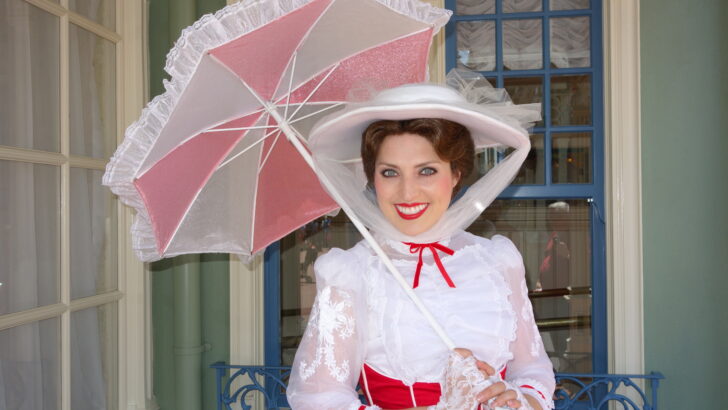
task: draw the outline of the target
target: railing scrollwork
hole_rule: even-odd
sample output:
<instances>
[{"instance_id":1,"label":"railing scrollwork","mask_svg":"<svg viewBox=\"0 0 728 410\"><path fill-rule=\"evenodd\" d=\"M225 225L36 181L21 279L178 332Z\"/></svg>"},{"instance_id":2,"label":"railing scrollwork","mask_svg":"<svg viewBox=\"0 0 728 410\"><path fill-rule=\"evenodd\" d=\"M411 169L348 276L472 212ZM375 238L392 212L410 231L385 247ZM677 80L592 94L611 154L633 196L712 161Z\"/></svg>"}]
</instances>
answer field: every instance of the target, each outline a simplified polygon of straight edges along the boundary
<instances>
[{"instance_id":1,"label":"railing scrollwork","mask_svg":"<svg viewBox=\"0 0 728 410\"><path fill-rule=\"evenodd\" d=\"M568 374L562 373L556 375L557 389L554 397L557 410L575 409L606 410L613 404L615 409L636 410L657 410L657 397L659 382L665 377L657 371L646 375L600 374ZM223 363L216 363L211 366L216 372L217 386L217 410L231 410L236 409L251 410L256 396L261 397L264 402L264 408L269 410L287 408L285 392L291 368L287 367L230 365ZM647 388L648 394L642 388Z\"/></svg>"}]
</instances>

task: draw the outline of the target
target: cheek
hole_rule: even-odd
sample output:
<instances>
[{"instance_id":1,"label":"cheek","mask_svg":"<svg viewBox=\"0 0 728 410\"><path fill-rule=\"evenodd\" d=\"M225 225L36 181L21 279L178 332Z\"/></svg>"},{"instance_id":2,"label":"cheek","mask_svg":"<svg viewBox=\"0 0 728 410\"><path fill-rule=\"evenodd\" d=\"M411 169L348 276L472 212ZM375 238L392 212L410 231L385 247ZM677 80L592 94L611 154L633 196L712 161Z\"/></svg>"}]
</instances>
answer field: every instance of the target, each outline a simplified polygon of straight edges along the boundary
<instances>
[{"instance_id":1,"label":"cheek","mask_svg":"<svg viewBox=\"0 0 728 410\"><path fill-rule=\"evenodd\" d=\"M373 185L376 197L379 204L382 204L391 194L391 183L389 183L383 178L375 176L373 181Z\"/></svg>"},{"instance_id":2,"label":"cheek","mask_svg":"<svg viewBox=\"0 0 728 410\"><path fill-rule=\"evenodd\" d=\"M452 195L452 190L454 186L453 181L455 181L451 177L447 176L448 177L439 178L433 186L433 195L434 195L443 202L449 203Z\"/></svg>"}]
</instances>

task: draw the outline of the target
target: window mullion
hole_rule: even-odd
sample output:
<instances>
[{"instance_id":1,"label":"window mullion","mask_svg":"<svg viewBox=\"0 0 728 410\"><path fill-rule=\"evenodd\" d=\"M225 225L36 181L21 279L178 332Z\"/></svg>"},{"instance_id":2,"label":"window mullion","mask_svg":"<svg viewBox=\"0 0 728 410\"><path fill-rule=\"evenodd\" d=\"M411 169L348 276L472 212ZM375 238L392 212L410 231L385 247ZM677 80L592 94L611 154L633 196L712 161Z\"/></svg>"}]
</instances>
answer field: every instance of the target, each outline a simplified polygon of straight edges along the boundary
<instances>
[{"instance_id":1,"label":"window mullion","mask_svg":"<svg viewBox=\"0 0 728 410\"><path fill-rule=\"evenodd\" d=\"M542 43L543 59L542 64L544 72L542 98L543 114L543 121L545 129L543 140L544 158L545 169L544 176L544 181L546 186L552 185L553 176L552 161L552 136L551 103L551 60L550 27L550 19L544 15L542 19ZM544 10L547 10L546 5L544 3Z\"/></svg>"},{"instance_id":2,"label":"window mullion","mask_svg":"<svg viewBox=\"0 0 728 410\"><path fill-rule=\"evenodd\" d=\"M69 18L67 12L60 17L60 116L61 154L65 159L61 167L61 248L60 302L68 308L70 305L70 164L68 160L70 152L70 70ZM71 312L67 308L61 316L61 375L61 410L71 410L71 367L70 326ZM68 0L61 0L61 5L67 7Z\"/></svg>"},{"instance_id":3,"label":"window mullion","mask_svg":"<svg viewBox=\"0 0 728 410\"><path fill-rule=\"evenodd\" d=\"M53 152L7 146L0 145L0 160L5 160L22 162L36 164L43 164L56 166L60 166L65 162L67 157L59 153Z\"/></svg>"},{"instance_id":4,"label":"window mullion","mask_svg":"<svg viewBox=\"0 0 728 410\"><path fill-rule=\"evenodd\" d=\"M66 11L63 5L67 2L65 0L61 1L61 5L52 2L48 0L23 0L26 2L39 8L52 14L60 17L66 14Z\"/></svg>"},{"instance_id":5,"label":"window mullion","mask_svg":"<svg viewBox=\"0 0 728 410\"><path fill-rule=\"evenodd\" d=\"M110 291L112 292L103 293L73 300L70 305L70 311L73 312L86 309L99 307L119 301L124 295L119 291Z\"/></svg>"},{"instance_id":6,"label":"window mullion","mask_svg":"<svg viewBox=\"0 0 728 410\"><path fill-rule=\"evenodd\" d=\"M121 41L121 36L108 28L85 17L71 11L68 11L69 21L78 26L115 44Z\"/></svg>"},{"instance_id":7,"label":"window mullion","mask_svg":"<svg viewBox=\"0 0 728 410\"><path fill-rule=\"evenodd\" d=\"M52 305L47 305L21 311L0 316L0 331L7 329L32 323L37 323L43 320L58 317L69 308L67 305L61 303L57 303Z\"/></svg>"}]
</instances>

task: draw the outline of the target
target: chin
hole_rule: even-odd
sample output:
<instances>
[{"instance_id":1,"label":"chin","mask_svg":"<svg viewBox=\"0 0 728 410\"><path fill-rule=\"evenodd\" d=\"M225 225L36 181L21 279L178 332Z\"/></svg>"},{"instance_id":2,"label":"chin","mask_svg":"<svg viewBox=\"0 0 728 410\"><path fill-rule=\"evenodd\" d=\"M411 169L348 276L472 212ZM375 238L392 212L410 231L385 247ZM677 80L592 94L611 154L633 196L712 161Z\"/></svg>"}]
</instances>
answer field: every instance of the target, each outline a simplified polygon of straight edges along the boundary
<instances>
[{"instance_id":1,"label":"chin","mask_svg":"<svg viewBox=\"0 0 728 410\"><path fill-rule=\"evenodd\" d=\"M397 229L402 233L408 236L416 236L420 234L425 232L431 228L431 226L422 227L402 226L396 226Z\"/></svg>"}]
</instances>

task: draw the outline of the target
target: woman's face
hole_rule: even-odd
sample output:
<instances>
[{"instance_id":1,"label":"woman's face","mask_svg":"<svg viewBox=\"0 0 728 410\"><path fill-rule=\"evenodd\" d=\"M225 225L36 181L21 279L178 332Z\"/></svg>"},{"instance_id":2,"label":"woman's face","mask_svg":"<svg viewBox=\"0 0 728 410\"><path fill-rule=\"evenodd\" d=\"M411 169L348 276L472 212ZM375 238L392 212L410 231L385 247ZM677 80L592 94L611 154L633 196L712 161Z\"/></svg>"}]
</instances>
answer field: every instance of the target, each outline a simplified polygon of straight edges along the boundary
<instances>
[{"instance_id":1,"label":"woman's face","mask_svg":"<svg viewBox=\"0 0 728 410\"><path fill-rule=\"evenodd\" d=\"M438 156L431 143L423 137L415 134L406 133L404 134L387 136L381 144L375 163L374 182L378 204L385 217L401 232L410 236L415 236L428 230L438 221L448 208L453 190L460 177L451 170L450 162L444 161Z\"/></svg>"}]
</instances>

